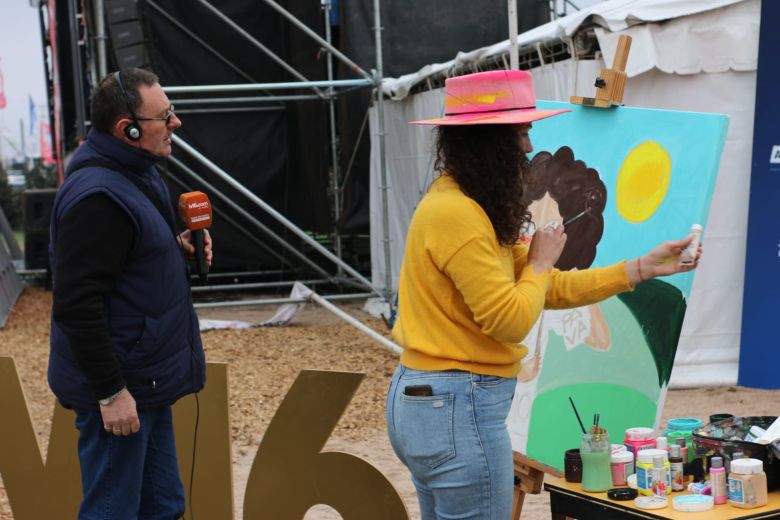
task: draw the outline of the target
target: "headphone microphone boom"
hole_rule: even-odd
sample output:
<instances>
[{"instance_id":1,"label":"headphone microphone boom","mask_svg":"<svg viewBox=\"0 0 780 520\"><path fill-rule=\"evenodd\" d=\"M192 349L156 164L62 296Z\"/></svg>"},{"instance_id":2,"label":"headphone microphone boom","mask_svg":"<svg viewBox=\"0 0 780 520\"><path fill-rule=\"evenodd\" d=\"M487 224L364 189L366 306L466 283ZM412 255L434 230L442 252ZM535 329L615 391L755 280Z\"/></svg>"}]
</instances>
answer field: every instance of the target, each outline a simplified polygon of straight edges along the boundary
<instances>
[{"instance_id":1,"label":"headphone microphone boom","mask_svg":"<svg viewBox=\"0 0 780 520\"><path fill-rule=\"evenodd\" d=\"M192 242L195 249L195 258L196 266L200 281L203 286L207 283L208 269L205 254L204 234L203 230L211 226L212 220L212 208L209 200L206 194L198 191L182 193L179 199L179 214L185 225L191 232Z\"/></svg>"}]
</instances>

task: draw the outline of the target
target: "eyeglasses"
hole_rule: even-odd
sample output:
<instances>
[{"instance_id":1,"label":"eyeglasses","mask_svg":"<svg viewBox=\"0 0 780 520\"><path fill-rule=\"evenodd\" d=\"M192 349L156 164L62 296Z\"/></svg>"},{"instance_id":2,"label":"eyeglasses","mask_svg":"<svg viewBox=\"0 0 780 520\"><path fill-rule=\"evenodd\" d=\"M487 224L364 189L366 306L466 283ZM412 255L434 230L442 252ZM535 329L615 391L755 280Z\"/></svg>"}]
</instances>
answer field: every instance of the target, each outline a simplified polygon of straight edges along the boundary
<instances>
[{"instance_id":1,"label":"eyeglasses","mask_svg":"<svg viewBox=\"0 0 780 520\"><path fill-rule=\"evenodd\" d=\"M135 119L138 121L165 121L165 125L170 125L172 118L175 116L174 111L174 107L172 104L165 116L159 117L136 117Z\"/></svg>"}]
</instances>

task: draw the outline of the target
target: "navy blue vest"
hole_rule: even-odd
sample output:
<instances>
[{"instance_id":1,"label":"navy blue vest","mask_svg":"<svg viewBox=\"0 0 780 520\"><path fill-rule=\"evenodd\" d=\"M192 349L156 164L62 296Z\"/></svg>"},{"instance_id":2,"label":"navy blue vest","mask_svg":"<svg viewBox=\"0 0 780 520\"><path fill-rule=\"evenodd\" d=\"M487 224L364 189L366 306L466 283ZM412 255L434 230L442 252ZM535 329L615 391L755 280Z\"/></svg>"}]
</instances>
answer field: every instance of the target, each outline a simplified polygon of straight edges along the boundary
<instances>
[{"instance_id":1,"label":"navy blue vest","mask_svg":"<svg viewBox=\"0 0 780 520\"><path fill-rule=\"evenodd\" d=\"M172 230L151 201L123 174L93 165L79 170L79 164L94 160L115 162L136 173L147 183L163 195L162 200L169 201L170 197L154 166L155 157L108 135L93 130L71 160L66 180L58 191L52 212L50 258L53 267L58 223L70 208L89 195L99 193L109 196L129 215L135 229L132 246L124 270L105 302L109 331L127 385L139 408L167 406L186 394L201 391L205 382L205 358L200 338L198 320L193 307L185 262ZM97 408L96 398L73 355L66 336L52 318L49 370L49 383L54 393L64 406L80 409Z\"/></svg>"}]
</instances>

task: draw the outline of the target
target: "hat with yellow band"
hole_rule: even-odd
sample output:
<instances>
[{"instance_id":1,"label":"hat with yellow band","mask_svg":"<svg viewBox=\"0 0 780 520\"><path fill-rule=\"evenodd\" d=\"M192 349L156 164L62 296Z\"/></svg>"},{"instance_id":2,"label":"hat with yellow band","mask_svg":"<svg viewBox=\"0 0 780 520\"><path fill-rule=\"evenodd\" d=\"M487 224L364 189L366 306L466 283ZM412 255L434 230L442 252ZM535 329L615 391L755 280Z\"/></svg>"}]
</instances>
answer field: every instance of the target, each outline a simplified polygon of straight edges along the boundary
<instances>
[{"instance_id":1,"label":"hat with yellow band","mask_svg":"<svg viewBox=\"0 0 780 520\"><path fill-rule=\"evenodd\" d=\"M536 108L536 101L531 73L517 70L497 70L449 78L445 81L445 117L410 122L416 125L466 125L489 124L523 124L543 119L569 111L569 109L541 110Z\"/></svg>"}]
</instances>

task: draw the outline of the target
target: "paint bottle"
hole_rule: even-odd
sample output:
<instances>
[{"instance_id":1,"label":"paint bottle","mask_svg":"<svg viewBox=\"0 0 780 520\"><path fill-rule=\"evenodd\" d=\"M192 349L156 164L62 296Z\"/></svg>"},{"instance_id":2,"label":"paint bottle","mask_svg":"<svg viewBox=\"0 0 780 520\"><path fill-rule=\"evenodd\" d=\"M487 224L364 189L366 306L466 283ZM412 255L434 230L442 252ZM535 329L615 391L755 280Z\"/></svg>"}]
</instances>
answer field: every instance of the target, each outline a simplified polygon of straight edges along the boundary
<instances>
[{"instance_id":1,"label":"paint bottle","mask_svg":"<svg viewBox=\"0 0 780 520\"><path fill-rule=\"evenodd\" d=\"M744 458L731 461L731 473L728 479L728 503L736 507L747 509L762 506L768 504L768 495L766 475L763 471L763 461L756 459Z\"/></svg>"},{"instance_id":2,"label":"paint bottle","mask_svg":"<svg viewBox=\"0 0 780 520\"><path fill-rule=\"evenodd\" d=\"M658 449L662 449L666 451L669 451L668 444L668 440L666 436L660 436L656 438L656 448Z\"/></svg>"},{"instance_id":3,"label":"paint bottle","mask_svg":"<svg viewBox=\"0 0 780 520\"><path fill-rule=\"evenodd\" d=\"M670 464L663 455L653 455L652 476L652 495L664 498L669 494L670 473Z\"/></svg>"},{"instance_id":4,"label":"paint bottle","mask_svg":"<svg viewBox=\"0 0 780 520\"><path fill-rule=\"evenodd\" d=\"M627 477L633 473L634 473L634 459L633 454L626 450L623 450L618 452L612 452L610 460L610 466L612 478L612 482L614 486L623 486L627 485Z\"/></svg>"},{"instance_id":5,"label":"paint bottle","mask_svg":"<svg viewBox=\"0 0 780 520\"><path fill-rule=\"evenodd\" d=\"M653 472L654 468L654 458L660 456L664 462L665 468L669 469L669 462L667 456L667 452L663 450L653 449L646 449L638 451L636 466L636 476L637 488L640 495L649 496L653 495L653 490L654 476ZM665 475L669 478L666 485L667 489L671 487L671 476L668 470Z\"/></svg>"},{"instance_id":6,"label":"paint bottle","mask_svg":"<svg viewBox=\"0 0 780 520\"><path fill-rule=\"evenodd\" d=\"M685 463L690 462L694 460L695 456L695 449L693 439L692 430L670 430L666 435L668 438L669 445L677 443L677 440L681 438L685 440L685 444L688 449L687 452L687 458L683 457Z\"/></svg>"},{"instance_id":7,"label":"paint bottle","mask_svg":"<svg viewBox=\"0 0 780 520\"><path fill-rule=\"evenodd\" d=\"M692 239L688 246L680 253L680 265L689 265L693 263L696 257L701 239L703 229L701 225L697 224L692 224L689 235Z\"/></svg>"},{"instance_id":8,"label":"paint bottle","mask_svg":"<svg viewBox=\"0 0 780 520\"><path fill-rule=\"evenodd\" d=\"M686 470L685 466L688 462L688 448L685 439L680 437L675 440L675 444L679 447L680 451L680 456L682 460L683 464L683 479L684 485L686 485L693 481L692 476Z\"/></svg>"},{"instance_id":9,"label":"paint bottle","mask_svg":"<svg viewBox=\"0 0 780 520\"><path fill-rule=\"evenodd\" d=\"M680 446L676 444L670 447L670 454L669 458L671 477L671 487L672 491L681 491L685 490L684 474L683 465L683 460L680 454Z\"/></svg>"},{"instance_id":10,"label":"paint bottle","mask_svg":"<svg viewBox=\"0 0 780 520\"><path fill-rule=\"evenodd\" d=\"M634 455L635 460L638 460L638 455L641 450L652 449L656 449L656 442L653 436L655 431L652 428L640 427L626 429L625 434L624 444L628 450Z\"/></svg>"},{"instance_id":11,"label":"paint bottle","mask_svg":"<svg viewBox=\"0 0 780 520\"><path fill-rule=\"evenodd\" d=\"M694 482L688 485L687 490L692 494L711 495L712 491L711 484L705 480L701 482Z\"/></svg>"},{"instance_id":12,"label":"paint bottle","mask_svg":"<svg viewBox=\"0 0 780 520\"><path fill-rule=\"evenodd\" d=\"M731 455L730 461L727 457L724 461L725 470L727 474L727 476L730 472L730 464L731 460L742 459L740 458L745 458L745 456L743 452L739 451L734 451Z\"/></svg>"},{"instance_id":13,"label":"paint bottle","mask_svg":"<svg viewBox=\"0 0 780 520\"><path fill-rule=\"evenodd\" d=\"M710 478L712 489L712 494L716 505L726 503L728 496L726 486L726 476L725 469L723 466L723 459L720 457L711 457Z\"/></svg>"}]
</instances>

